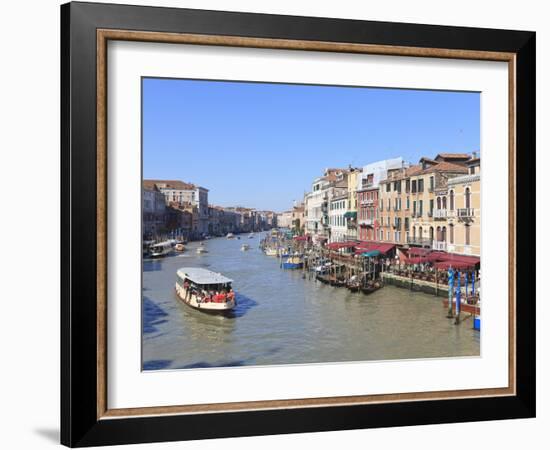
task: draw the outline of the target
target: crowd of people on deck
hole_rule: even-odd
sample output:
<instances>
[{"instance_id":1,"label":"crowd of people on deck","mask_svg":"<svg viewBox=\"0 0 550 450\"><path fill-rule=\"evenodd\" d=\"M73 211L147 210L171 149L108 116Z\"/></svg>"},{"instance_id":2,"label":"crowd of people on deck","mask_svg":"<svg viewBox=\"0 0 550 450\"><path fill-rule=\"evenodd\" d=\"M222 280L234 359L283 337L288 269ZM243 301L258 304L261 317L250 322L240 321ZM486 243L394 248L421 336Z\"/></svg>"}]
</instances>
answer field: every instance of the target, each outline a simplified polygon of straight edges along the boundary
<instances>
[{"instance_id":1,"label":"crowd of people on deck","mask_svg":"<svg viewBox=\"0 0 550 450\"><path fill-rule=\"evenodd\" d=\"M198 303L206 303L210 302L217 303L224 303L228 302L233 301L235 297L235 293L231 287L218 289L203 289L191 284L186 280L184 283L184 288L186 292L186 297L189 296L195 295Z\"/></svg>"}]
</instances>

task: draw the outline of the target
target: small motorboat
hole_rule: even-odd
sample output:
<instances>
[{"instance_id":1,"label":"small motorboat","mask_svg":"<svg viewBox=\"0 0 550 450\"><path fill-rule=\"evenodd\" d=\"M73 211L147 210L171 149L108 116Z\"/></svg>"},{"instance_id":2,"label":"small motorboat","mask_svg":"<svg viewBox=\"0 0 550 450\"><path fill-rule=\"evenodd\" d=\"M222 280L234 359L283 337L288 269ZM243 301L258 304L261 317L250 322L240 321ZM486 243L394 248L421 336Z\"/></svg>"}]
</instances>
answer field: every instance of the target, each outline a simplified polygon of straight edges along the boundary
<instances>
[{"instance_id":1,"label":"small motorboat","mask_svg":"<svg viewBox=\"0 0 550 450\"><path fill-rule=\"evenodd\" d=\"M199 246L196 251L197 255L198 254L208 253L208 251L204 245L204 244L202 241L199 245Z\"/></svg>"},{"instance_id":2,"label":"small motorboat","mask_svg":"<svg viewBox=\"0 0 550 450\"><path fill-rule=\"evenodd\" d=\"M234 239L235 237L233 233L228 233L226 236L227 239Z\"/></svg>"},{"instance_id":3,"label":"small motorboat","mask_svg":"<svg viewBox=\"0 0 550 450\"><path fill-rule=\"evenodd\" d=\"M185 247L183 243L184 242L177 242L174 246L175 251L180 252L181 252L185 251Z\"/></svg>"},{"instance_id":4,"label":"small motorboat","mask_svg":"<svg viewBox=\"0 0 550 450\"><path fill-rule=\"evenodd\" d=\"M246 244L243 244L241 247L241 251L248 251L250 249L250 245Z\"/></svg>"}]
</instances>

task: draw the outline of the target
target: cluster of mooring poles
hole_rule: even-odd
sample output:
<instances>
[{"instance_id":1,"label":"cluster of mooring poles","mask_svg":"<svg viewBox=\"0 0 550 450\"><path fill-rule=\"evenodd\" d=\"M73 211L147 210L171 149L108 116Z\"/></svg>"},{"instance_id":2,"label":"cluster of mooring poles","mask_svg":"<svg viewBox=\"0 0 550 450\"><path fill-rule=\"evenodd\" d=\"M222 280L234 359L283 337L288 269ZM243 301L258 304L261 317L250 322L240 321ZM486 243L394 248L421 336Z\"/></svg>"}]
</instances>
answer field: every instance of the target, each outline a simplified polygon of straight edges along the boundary
<instances>
[{"instance_id":1,"label":"cluster of mooring poles","mask_svg":"<svg viewBox=\"0 0 550 450\"><path fill-rule=\"evenodd\" d=\"M452 319L454 316L454 324L460 324L461 302L461 272L458 270L454 270L449 266L448 273L448 312L447 317ZM471 277L470 295L475 296L475 276L472 272ZM468 297L469 271L464 272L465 280L465 295ZM454 299L455 307L453 312L453 297Z\"/></svg>"}]
</instances>

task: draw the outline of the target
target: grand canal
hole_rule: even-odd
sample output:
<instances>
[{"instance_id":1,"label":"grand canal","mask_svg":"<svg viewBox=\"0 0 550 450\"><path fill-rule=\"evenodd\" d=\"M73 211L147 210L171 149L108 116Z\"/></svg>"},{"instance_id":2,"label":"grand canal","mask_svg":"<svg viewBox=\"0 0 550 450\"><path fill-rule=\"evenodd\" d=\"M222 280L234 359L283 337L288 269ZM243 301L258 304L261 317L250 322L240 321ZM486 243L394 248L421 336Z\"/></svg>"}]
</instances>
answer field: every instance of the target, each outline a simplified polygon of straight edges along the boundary
<instances>
[{"instance_id":1,"label":"grand canal","mask_svg":"<svg viewBox=\"0 0 550 450\"><path fill-rule=\"evenodd\" d=\"M185 253L154 260L146 258L143 263L143 369L148 370L201 368L207 367L401 359L480 355L479 332L472 329L472 322L469 318L457 326L448 320L440 298L391 286L387 286L368 296L303 278L302 271L285 271L280 269L278 258L265 256L258 247L260 235L256 234L252 240L241 234L241 239L216 238L205 242L209 253L196 255L197 242L190 242ZM179 301L174 293L175 274L179 267L204 267L221 273L234 280L233 286L237 295L237 306L230 317L210 315L193 309ZM250 244L252 249L243 252L239 249L244 242Z\"/></svg>"}]
</instances>

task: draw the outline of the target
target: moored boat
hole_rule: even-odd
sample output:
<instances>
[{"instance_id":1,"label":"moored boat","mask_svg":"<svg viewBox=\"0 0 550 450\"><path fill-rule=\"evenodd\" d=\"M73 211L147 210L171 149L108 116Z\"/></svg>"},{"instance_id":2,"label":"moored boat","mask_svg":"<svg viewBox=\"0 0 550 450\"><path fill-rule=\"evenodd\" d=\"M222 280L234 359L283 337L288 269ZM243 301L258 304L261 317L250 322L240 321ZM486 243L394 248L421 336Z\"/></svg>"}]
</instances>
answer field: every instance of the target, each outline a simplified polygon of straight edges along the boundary
<instances>
[{"instance_id":1,"label":"moored boat","mask_svg":"<svg viewBox=\"0 0 550 450\"><path fill-rule=\"evenodd\" d=\"M277 249L272 247L267 247L265 250L265 254L268 256L277 256Z\"/></svg>"},{"instance_id":2,"label":"moored boat","mask_svg":"<svg viewBox=\"0 0 550 450\"><path fill-rule=\"evenodd\" d=\"M191 267L189 268L180 268L177 273L175 289L179 299L189 306L202 311L219 313L233 309L236 306L235 295L232 288L232 280L218 273L202 268Z\"/></svg>"},{"instance_id":3,"label":"moored boat","mask_svg":"<svg viewBox=\"0 0 550 450\"><path fill-rule=\"evenodd\" d=\"M174 249L178 252L181 252L185 251L185 247L183 243L181 242L179 242L174 245Z\"/></svg>"},{"instance_id":4,"label":"moored boat","mask_svg":"<svg viewBox=\"0 0 550 450\"><path fill-rule=\"evenodd\" d=\"M376 291L382 287L382 284L379 282L371 282L373 281L369 282L364 286L360 288L364 295L365 294L367 295L371 294Z\"/></svg>"},{"instance_id":5,"label":"moored boat","mask_svg":"<svg viewBox=\"0 0 550 450\"><path fill-rule=\"evenodd\" d=\"M288 257L284 262L283 260L282 265L281 265L283 269L299 269L303 268L303 257L299 255L295 255L295 256Z\"/></svg>"},{"instance_id":6,"label":"moored boat","mask_svg":"<svg viewBox=\"0 0 550 450\"><path fill-rule=\"evenodd\" d=\"M162 257L171 254L173 251L173 247L172 242L168 241L164 241L164 242L157 243L150 246L149 252L151 257Z\"/></svg>"},{"instance_id":7,"label":"moored boat","mask_svg":"<svg viewBox=\"0 0 550 450\"><path fill-rule=\"evenodd\" d=\"M234 239L235 237L233 233L228 233L226 236L227 239Z\"/></svg>"}]
</instances>

